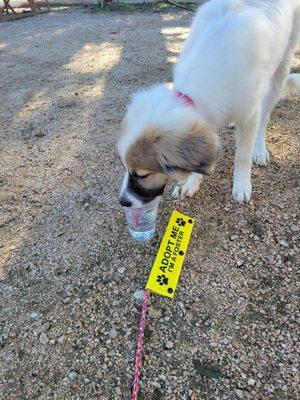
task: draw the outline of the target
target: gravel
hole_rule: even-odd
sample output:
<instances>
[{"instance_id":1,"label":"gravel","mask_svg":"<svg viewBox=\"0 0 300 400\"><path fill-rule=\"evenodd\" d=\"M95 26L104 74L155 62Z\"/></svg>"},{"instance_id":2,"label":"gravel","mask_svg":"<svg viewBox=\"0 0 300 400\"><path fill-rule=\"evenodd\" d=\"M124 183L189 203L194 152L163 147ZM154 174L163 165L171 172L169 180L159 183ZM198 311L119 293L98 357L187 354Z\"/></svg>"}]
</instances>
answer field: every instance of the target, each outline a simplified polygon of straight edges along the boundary
<instances>
[{"instance_id":1,"label":"gravel","mask_svg":"<svg viewBox=\"0 0 300 400\"><path fill-rule=\"evenodd\" d=\"M174 345L171 341L167 341L165 344L165 347L168 349L172 349Z\"/></svg>"},{"instance_id":2,"label":"gravel","mask_svg":"<svg viewBox=\"0 0 300 400\"><path fill-rule=\"evenodd\" d=\"M256 382L255 380L250 378L248 381L248 385L250 386L254 386Z\"/></svg>"},{"instance_id":3,"label":"gravel","mask_svg":"<svg viewBox=\"0 0 300 400\"><path fill-rule=\"evenodd\" d=\"M134 298L138 300L143 300L145 291L143 290L136 290L133 295L134 295Z\"/></svg>"},{"instance_id":4,"label":"gravel","mask_svg":"<svg viewBox=\"0 0 300 400\"><path fill-rule=\"evenodd\" d=\"M77 373L73 371L72 371L68 374L68 378L70 381L74 381L77 377Z\"/></svg>"},{"instance_id":5,"label":"gravel","mask_svg":"<svg viewBox=\"0 0 300 400\"><path fill-rule=\"evenodd\" d=\"M118 160L115 145L129 95L138 88L171 78L172 65L181 49L191 22L191 13L174 9L158 12L98 12L81 8L57 11L0 24L1 70L5 71L1 81L0 172L0 271L1 275L0 348L0 392L3 399L54 399L107 400L129 398L133 372L136 338L145 283L170 213L176 204L171 198L172 184L168 187L164 201L160 206L157 233L149 245L140 245L132 241L117 200L123 169ZM248 205L237 206L230 198L234 141L232 129L221 131L223 150L214 176L205 179L198 194L183 204L184 211L197 219L174 300L151 295L145 338L141 384L141 400L184 400L286 400L299 398L299 297L298 293L299 269L299 99L283 99L273 112L267 137L272 162L265 168L253 167L253 198ZM299 58L295 58L293 68L300 68Z\"/></svg>"},{"instance_id":6,"label":"gravel","mask_svg":"<svg viewBox=\"0 0 300 400\"><path fill-rule=\"evenodd\" d=\"M47 344L49 340L46 334L47 333L42 333L40 336L39 340L42 345L43 345Z\"/></svg>"},{"instance_id":7,"label":"gravel","mask_svg":"<svg viewBox=\"0 0 300 400\"><path fill-rule=\"evenodd\" d=\"M110 338L115 339L117 336L117 332L115 328L112 328L109 332L109 336Z\"/></svg>"}]
</instances>

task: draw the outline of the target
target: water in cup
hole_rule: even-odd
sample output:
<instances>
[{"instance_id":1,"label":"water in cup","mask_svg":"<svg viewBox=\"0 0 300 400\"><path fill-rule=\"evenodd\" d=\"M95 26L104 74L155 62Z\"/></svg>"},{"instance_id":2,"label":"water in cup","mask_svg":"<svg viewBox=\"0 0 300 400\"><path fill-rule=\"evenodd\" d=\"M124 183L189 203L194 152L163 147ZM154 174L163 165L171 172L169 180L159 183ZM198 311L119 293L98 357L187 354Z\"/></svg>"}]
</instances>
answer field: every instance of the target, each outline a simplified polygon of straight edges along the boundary
<instances>
[{"instance_id":1,"label":"water in cup","mask_svg":"<svg viewBox=\"0 0 300 400\"><path fill-rule=\"evenodd\" d=\"M129 232L134 239L138 241L146 241L150 240L153 236L155 232L157 215L158 203L150 206L144 206L139 208L131 207L125 207L125 213L128 225Z\"/></svg>"}]
</instances>

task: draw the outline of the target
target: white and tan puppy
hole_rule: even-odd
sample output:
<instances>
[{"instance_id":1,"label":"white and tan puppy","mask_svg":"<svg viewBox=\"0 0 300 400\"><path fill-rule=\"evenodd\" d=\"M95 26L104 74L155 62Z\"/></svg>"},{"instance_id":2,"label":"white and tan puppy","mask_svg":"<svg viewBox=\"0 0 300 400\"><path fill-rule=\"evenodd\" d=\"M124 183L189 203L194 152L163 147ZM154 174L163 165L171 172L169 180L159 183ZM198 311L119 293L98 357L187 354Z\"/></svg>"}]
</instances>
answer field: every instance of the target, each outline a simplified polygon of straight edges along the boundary
<instances>
[{"instance_id":1,"label":"white and tan puppy","mask_svg":"<svg viewBox=\"0 0 300 400\"><path fill-rule=\"evenodd\" d=\"M287 81L294 51L299 39L300 27L300 0L211 0L198 10L179 60L174 69L172 90L162 83L134 95L123 122L123 133L118 145L119 152L126 170L119 202L125 206L133 205L137 206L157 200L162 194L168 177L172 177L181 182L174 192L175 197L192 196L198 189L203 174L209 174L214 170L218 151L218 138L215 131L233 121L236 128L236 148L232 196L238 202L249 201L251 196L251 170L252 160L259 165L265 165L270 158L265 142L265 131L272 109L281 96Z\"/></svg>"}]
</instances>

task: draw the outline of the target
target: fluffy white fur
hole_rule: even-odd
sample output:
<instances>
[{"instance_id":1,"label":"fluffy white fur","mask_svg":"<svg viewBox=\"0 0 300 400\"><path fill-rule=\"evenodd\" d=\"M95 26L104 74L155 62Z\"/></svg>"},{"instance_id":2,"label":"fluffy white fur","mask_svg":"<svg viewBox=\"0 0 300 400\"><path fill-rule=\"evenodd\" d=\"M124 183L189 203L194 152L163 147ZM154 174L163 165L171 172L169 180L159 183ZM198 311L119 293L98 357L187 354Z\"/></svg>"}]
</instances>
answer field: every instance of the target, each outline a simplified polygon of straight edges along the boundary
<instances>
[{"instance_id":1,"label":"fluffy white fur","mask_svg":"<svg viewBox=\"0 0 300 400\"><path fill-rule=\"evenodd\" d=\"M299 39L300 27L300 0L211 0L199 9L193 22L190 33L179 60L174 69L173 89L187 95L194 101L196 108L188 107L182 108L172 92L163 85L156 86L135 95L129 107L127 115L129 130L119 144L120 151L125 153L127 148L147 126L154 126L174 132L182 132L197 120L210 126L215 131L233 121L236 128L236 148L232 196L238 202L249 201L251 196L251 168L252 160L259 165L265 165L270 158L265 142L265 131L272 109L281 96L288 78L292 58ZM192 174L185 183L175 190L175 197L191 196L198 190L201 179L201 174ZM299 78L293 76L291 87L299 87Z\"/></svg>"},{"instance_id":2,"label":"fluffy white fur","mask_svg":"<svg viewBox=\"0 0 300 400\"><path fill-rule=\"evenodd\" d=\"M289 97L295 96L299 96L300 94L300 74L299 74L293 73L295 74L290 74L290 75L287 81L284 92L283 91L283 96L291 96Z\"/></svg>"}]
</instances>

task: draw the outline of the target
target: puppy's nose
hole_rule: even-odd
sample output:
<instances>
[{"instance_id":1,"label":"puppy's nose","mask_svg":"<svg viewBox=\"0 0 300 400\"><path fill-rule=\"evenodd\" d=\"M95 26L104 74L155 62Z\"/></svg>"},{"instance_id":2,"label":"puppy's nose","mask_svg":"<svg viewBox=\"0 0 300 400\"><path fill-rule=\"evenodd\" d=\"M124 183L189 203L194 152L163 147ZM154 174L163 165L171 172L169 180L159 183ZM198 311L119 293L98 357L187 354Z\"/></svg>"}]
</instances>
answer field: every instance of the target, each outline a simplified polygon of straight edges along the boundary
<instances>
[{"instance_id":1,"label":"puppy's nose","mask_svg":"<svg viewBox=\"0 0 300 400\"><path fill-rule=\"evenodd\" d=\"M120 204L124 207L131 207L132 204L131 201L130 201L127 199L123 197L122 196L119 200Z\"/></svg>"}]
</instances>

